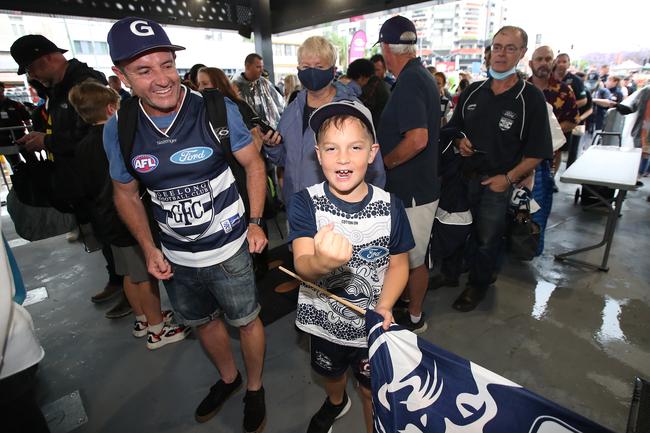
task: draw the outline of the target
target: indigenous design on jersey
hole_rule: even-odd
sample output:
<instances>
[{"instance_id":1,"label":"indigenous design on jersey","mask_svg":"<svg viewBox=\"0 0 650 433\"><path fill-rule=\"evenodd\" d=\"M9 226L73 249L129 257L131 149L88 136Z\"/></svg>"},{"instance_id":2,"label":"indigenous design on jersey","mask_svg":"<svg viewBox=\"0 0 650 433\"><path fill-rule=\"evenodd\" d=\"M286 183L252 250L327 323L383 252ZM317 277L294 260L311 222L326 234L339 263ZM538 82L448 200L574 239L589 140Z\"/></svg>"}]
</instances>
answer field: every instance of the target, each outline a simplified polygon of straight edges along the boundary
<instances>
[{"instance_id":1,"label":"indigenous design on jersey","mask_svg":"<svg viewBox=\"0 0 650 433\"><path fill-rule=\"evenodd\" d=\"M335 230L345 236L353 245L352 258L348 263L316 282L316 284L364 309L373 309L377 304L383 285L385 273L389 264L389 246L391 231L391 199L390 194L371 185L372 197L367 205L357 213L351 214L344 212L332 203L325 194L324 188L325 182L307 188L313 207L317 231L331 222L335 224ZM300 287L296 323L300 329L329 341L346 346L367 347L365 324L364 318L340 303L304 285Z\"/></svg>"},{"instance_id":2,"label":"indigenous design on jersey","mask_svg":"<svg viewBox=\"0 0 650 433\"><path fill-rule=\"evenodd\" d=\"M186 91L180 110L165 133L160 130L141 108L139 112L140 118L131 157L132 166L139 174L139 179L146 187L153 205L153 215L161 230L161 240L163 252L173 263L191 267L202 267L217 264L232 256L242 245L246 237L246 226L243 219L244 207L235 184L235 179L227 163L221 147L215 141L216 135L208 121L202 97L199 93ZM220 141L228 140L227 135L220 134Z\"/></svg>"}]
</instances>

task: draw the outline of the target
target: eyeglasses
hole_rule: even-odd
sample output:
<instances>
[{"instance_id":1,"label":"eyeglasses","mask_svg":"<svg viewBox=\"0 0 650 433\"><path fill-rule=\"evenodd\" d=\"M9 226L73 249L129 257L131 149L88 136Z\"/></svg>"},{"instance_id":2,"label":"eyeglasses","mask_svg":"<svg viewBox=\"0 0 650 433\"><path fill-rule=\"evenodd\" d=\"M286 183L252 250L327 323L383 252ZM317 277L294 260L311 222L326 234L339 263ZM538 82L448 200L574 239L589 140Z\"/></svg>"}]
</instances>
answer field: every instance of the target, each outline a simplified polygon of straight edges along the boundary
<instances>
[{"instance_id":1,"label":"eyeglasses","mask_svg":"<svg viewBox=\"0 0 650 433\"><path fill-rule=\"evenodd\" d=\"M520 47L511 44L504 46L503 46L499 44L496 44L492 45L491 50L493 52L499 52L504 50L509 54L513 54L517 52L520 48Z\"/></svg>"}]
</instances>

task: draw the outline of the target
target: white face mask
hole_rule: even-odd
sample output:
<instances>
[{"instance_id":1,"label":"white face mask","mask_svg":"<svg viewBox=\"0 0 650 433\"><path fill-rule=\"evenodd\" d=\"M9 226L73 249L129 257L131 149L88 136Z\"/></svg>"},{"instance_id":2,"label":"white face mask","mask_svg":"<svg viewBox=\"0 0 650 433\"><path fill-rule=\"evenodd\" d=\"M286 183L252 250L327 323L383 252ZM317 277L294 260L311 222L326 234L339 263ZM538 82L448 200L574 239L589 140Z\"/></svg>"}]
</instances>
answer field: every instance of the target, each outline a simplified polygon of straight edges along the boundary
<instances>
[{"instance_id":1,"label":"white face mask","mask_svg":"<svg viewBox=\"0 0 650 433\"><path fill-rule=\"evenodd\" d=\"M494 79L499 80L503 80L505 79L516 72L516 67L512 67L511 69L504 72L499 72L495 71L491 66L489 69L490 76Z\"/></svg>"}]
</instances>

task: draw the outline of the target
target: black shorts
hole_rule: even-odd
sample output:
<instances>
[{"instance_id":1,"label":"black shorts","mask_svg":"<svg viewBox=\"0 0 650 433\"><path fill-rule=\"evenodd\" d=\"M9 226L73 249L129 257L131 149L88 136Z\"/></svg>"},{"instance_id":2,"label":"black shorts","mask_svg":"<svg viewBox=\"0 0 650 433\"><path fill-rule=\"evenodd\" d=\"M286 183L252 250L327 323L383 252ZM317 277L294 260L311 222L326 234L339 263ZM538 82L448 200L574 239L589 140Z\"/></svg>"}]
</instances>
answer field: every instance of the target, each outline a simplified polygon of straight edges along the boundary
<instances>
[{"instance_id":1,"label":"black shorts","mask_svg":"<svg viewBox=\"0 0 650 433\"><path fill-rule=\"evenodd\" d=\"M350 347L330 342L319 337L311 335L310 342L311 366L316 373L322 376L330 378L336 378L340 377L351 367L355 378L356 378L361 386L370 389L370 368L368 352L368 348Z\"/></svg>"}]
</instances>

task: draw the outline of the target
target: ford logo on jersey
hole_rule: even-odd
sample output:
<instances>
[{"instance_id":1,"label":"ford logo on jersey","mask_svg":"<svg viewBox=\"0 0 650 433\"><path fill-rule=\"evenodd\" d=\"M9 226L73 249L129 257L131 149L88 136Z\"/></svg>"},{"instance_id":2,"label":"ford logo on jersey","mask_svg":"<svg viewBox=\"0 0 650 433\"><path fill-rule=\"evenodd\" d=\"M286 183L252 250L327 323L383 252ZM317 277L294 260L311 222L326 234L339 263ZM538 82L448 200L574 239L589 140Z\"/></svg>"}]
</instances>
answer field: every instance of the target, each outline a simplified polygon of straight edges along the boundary
<instances>
[{"instance_id":1,"label":"ford logo on jersey","mask_svg":"<svg viewBox=\"0 0 650 433\"><path fill-rule=\"evenodd\" d=\"M192 164L200 162L208 158L213 154L213 150L208 147L191 147L179 151L175 153L170 157L170 161L176 164Z\"/></svg>"},{"instance_id":2,"label":"ford logo on jersey","mask_svg":"<svg viewBox=\"0 0 650 433\"><path fill-rule=\"evenodd\" d=\"M147 154L142 154L144 155L139 155L135 156L132 160L132 165L135 170L140 173L148 173L156 169L158 165L158 160L155 156Z\"/></svg>"},{"instance_id":3,"label":"ford logo on jersey","mask_svg":"<svg viewBox=\"0 0 650 433\"><path fill-rule=\"evenodd\" d=\"M359 255L366 261L373 262L387 256L389 252L386 248L377 246L371 246L363 249L359 251Z\"/></svg>"}]
</instances>

